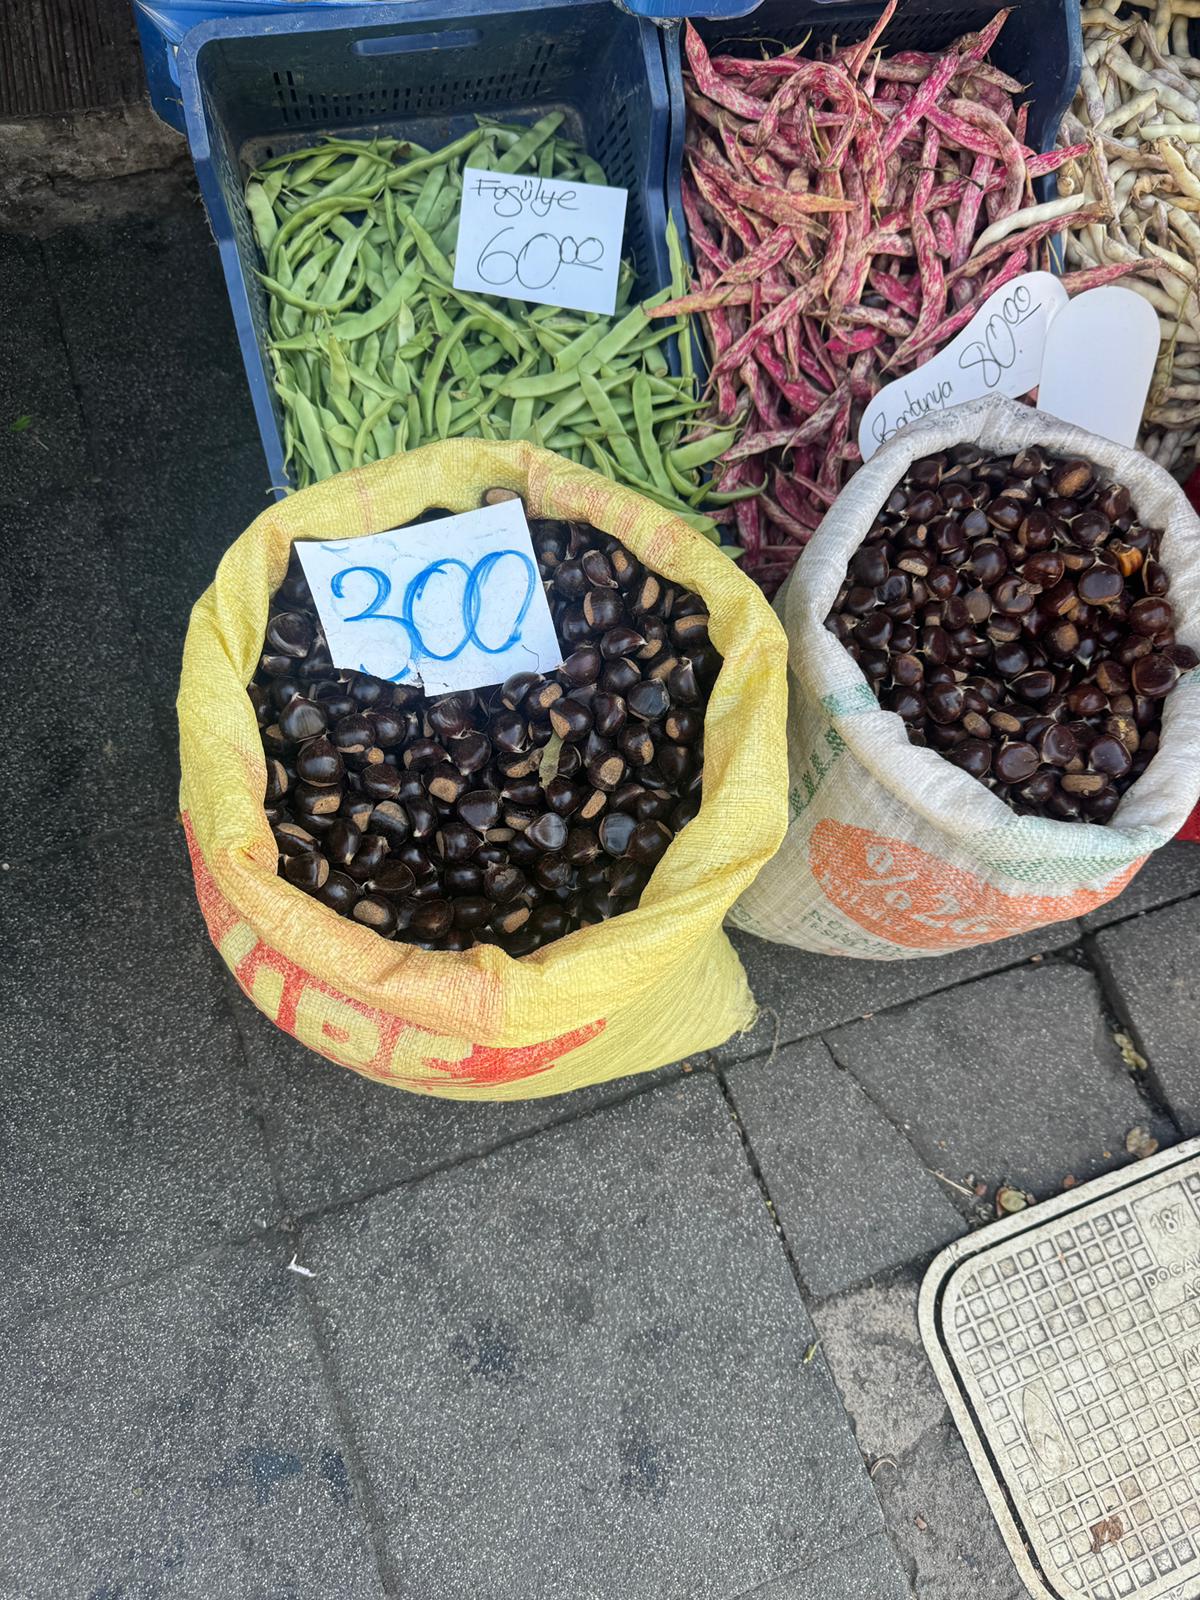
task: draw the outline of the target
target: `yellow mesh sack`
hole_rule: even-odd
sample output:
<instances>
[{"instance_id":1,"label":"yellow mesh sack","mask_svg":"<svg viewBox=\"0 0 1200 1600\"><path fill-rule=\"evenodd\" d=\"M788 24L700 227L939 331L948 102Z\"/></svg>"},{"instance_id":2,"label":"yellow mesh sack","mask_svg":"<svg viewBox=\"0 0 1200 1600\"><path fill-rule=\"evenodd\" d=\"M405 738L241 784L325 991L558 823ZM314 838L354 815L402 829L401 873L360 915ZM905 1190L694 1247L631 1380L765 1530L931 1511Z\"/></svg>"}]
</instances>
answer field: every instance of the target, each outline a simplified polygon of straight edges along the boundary
<instances>
[{"instance_id":1,"label":"yellow mesh sack","mask_svg":"<svg viewBox=\"0 0 1200 1600\"><path fill-rule=\"evenodd\" d=\"M264 511L223 556L213 584L193 609L185 647L178 705L181 746L181 806L200 904L212 939L243 990L266 1015L313 1050L368 1077L419 1092L464 1099L516 1099L547 1095L662 1065L716 1045L753 1021L754 1006L741 965L721 928L727 910L779 845L787 823L786 639L767 602L738 568L679 519L630 491L531 445L462 440L436 444L329 479ZM699 814L671 844L634 911L568 936L519 961L488 945L464 953L429 952L384 939L320 904L276 875L277 849L264 814L265 762L246 687L261 651L271 598L284 577L293 540L356 538L404 524L434 504L459 512L476 507L491 485L519 491L531 516L582 520L619 538L647 567L703 595L709 609L711 638L725 660L706 713L703 801Z\"/></svg>"}]
</instances>

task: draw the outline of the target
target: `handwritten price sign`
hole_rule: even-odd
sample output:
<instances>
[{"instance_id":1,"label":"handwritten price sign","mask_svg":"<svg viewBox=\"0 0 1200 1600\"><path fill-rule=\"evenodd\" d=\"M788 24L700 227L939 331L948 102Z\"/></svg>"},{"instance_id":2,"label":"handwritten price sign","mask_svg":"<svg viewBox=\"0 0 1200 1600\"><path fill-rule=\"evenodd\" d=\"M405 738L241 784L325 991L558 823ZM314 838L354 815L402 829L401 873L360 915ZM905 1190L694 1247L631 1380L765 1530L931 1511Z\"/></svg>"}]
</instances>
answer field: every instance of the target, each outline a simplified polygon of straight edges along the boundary
<instances>
[{"instance_id":1,"label":"handwritten price sign","mask_svg":"<svg viewBox=\"0 0 1200 1600\"><path fill-rule=\"evenodd\" d=\"M974 399L998 393L1017 400L1039 385L1049 324L1069 300L1059 280L1047 272L1024 274L996 291L948 346L910 375L888 385L870 401L859 427L859 444L865 461L898 430L926 415L935 414Z\"/></svg>"},{"instance_id":2,"label":"handwritten price sign","mask_svg":"<svg viewBox=\"0 0 1200 1600\"><path fill-rule=\"evenodd\" d=\"M455 259L454 282L455 288L580 311L610 315L615 307L627 197L626 190L541 177L524 177L469 167L465 172Z\"/></svg>"},{"instance_id":3,"label":"handwritten price sign","mask_svg":"<svg viewBox=\"0 0 1200 1600\"><path fill-rule=\"evenodd\" d=\"M513 500L455 517L348 541L299 543L296 548L312 592L335 665L399 683L422 685L430 695L498 683L516 671L553 672L562 658L521 503Z\"/></svg>"}]
</instances>

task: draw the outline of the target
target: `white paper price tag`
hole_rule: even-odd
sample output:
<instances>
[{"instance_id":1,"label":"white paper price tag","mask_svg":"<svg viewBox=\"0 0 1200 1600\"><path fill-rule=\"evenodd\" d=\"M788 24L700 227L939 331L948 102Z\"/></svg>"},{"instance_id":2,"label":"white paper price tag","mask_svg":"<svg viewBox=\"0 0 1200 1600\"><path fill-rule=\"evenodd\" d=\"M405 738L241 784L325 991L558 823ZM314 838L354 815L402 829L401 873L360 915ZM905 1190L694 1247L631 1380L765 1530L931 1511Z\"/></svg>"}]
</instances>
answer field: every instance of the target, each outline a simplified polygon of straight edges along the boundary
<instances>
[{"instance_id":1,"label":"white paper price tag","mask_svg":"<svg viewBox=\"0 0 1200 1600\"><path fill-rule=\"evenodd\" d=\"M400 683L422 685L430 695L499 683L517 670L550 673L561 663L561 654L521 502L514 500L458 516L349 541L297 543L296 548L311 589L335 665Z\"/></svg>"},{"instance_id":2,"label":"white paper price tag","mask_svg":"<svg viewBox=\"0 0 1200 1600\"><path fill-rule=\"evenodd\" d=\"M916 371L886 386L869 402L860 424L858 439L864 462L895 433L917 419L993 393L1017 399L1039 386L1048 327L1069 300L1060 281L1047 272L1022 274L996 291L948 346Z\"/></svg>"},{"instance_id":3,"label":"white paper price tag","mask_svg":"<svg viewBox=\"0 0 1200 1600\"><path fill-rule=\"evenodd\" d=\"M1134 446L1159 350L1160 328L1156 309L1133 290L1114 284L1093 289L1071 300L1055 319L1047 335L1038 401L1038 408L1119 444Z\"/></svg>"},{"instance_id":4,"label":"white paper price tag","mask_svg":"<svg viewBox=\"0 0 1200 1600\"><path fill-rule=\"evenodd\" d=\"M468 168L463 173L463 190L455 257L454 287L465 290L609 316L615 308L627 197L624 189Z\"/></svg>"}]
</instances>

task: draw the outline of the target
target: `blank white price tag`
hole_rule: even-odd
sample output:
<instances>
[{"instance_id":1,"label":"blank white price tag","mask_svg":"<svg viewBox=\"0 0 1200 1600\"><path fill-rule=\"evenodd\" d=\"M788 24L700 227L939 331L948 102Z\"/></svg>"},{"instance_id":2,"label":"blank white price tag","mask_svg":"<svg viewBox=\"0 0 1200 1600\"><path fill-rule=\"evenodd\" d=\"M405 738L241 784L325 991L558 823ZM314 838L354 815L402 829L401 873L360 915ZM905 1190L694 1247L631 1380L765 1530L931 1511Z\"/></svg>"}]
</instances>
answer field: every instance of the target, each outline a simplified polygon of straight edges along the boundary
<instances>
[{"instance_id":1,"label":"blank white price tag","mask_svg":"<svg viewBox=\"0 0 1200 1600\"><path fill-rule=\"evenodd\" d=\"M627 197L624 189L468 168L463 173L463 191L455 258L454 281L455 288L574 310L610 315L615 307Z\"/></svg>"},{"instance_id":2,"label":"blank white price tag","mask_svg":"<svg viewBox=\"0 0 1200 1600\"><path fill-rule=\"evenodd\" d=\"M1047 338L1037 405L1041 410L1123 445L1134 446L1159 350L1160 330L1156 309L1131 289L1115 284L1099 287L1073 299L1054 319Z\"/></svg>"},{"instance_id":3,"label":"blank white price tag","mask_svg":"<svg viewBox=\"0 0 1200 1600\"><path fill-rule=\"evenodd\" d=\"M537 566L522 503L514 500L450 518L348 541L297 543L296 548L311 589L335 665L399 683L422 685L429 695L499 683L516 671L551 673L561 662L561 652Z\"/></svg>"}]
</instances>

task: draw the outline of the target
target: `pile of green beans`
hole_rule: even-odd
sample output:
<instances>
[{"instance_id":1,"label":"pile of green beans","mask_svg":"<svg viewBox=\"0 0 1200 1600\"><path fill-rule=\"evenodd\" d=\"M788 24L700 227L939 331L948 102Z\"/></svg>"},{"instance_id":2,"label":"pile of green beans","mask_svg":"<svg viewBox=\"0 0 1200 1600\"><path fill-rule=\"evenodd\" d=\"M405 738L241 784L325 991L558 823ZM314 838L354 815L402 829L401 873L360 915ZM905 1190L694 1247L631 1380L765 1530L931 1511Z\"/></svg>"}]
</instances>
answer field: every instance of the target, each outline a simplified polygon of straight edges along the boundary
<instances>
[{"instance_id":1,"label":"pile of green beans","mask_svg":"<svg viewBox=\"0 0 1200 1600\"><path fill-rule=\"evenodd\" d=\"M605 173L577 144L555 136L563 116L554 112L527 128L480 117L478 127L437 152L391 138L360 141L334 139L266 161L247 181L246 200L263 257L275 388L283 407L285 458L298 486L429 441L467 435L533 441L638 490L718 540L716 519L699 509L705 501L716 511L732 497L711 496L701 470L734 442L730 431L688 437L700 411L685 320L653 321L646 311L686 291L687 277L675 229L667 236L674 281L643 305L630 302L635 274L628 260L621 264L617 308L610 318L466 293L453 287L453 259L465 167L605 183ZM682 371L672 374L664 346L677 337Z\"/></svg>"}]
</instances>

